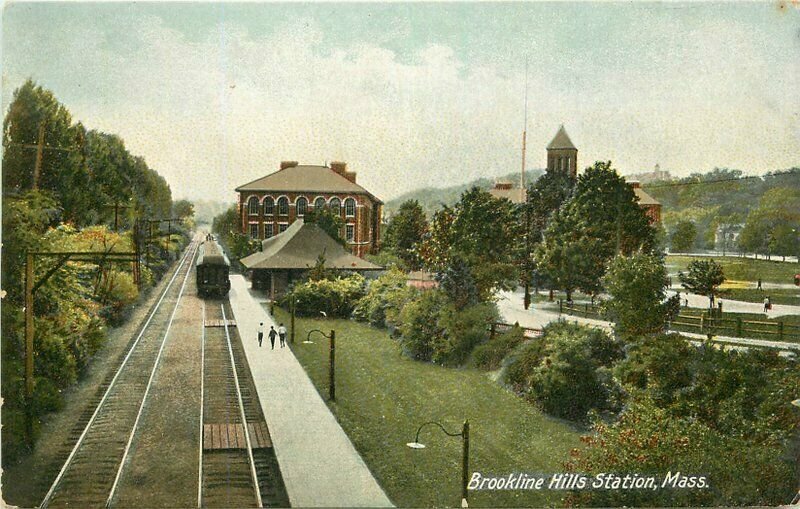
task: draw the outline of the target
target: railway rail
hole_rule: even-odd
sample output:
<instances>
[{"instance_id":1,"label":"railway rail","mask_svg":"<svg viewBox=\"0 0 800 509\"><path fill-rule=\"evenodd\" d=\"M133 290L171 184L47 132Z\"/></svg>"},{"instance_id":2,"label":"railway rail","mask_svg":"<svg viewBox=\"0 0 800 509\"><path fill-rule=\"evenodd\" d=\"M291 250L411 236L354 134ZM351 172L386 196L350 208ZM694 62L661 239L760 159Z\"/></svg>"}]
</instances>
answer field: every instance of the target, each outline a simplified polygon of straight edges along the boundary
<instances>
[{"instance_id":1,"label":"railway rail","mask_svg":"<svg viewBox=\"0 0 800 509\"><path fill-rule=\"evenodd\" d=\"M109 507L113 501L116 488L125 466L127 456L136 433L139 422L160 357L188 279L199 243L194 240L187 248L177 268L154 306L136 338L132 341L125 356L88 419L63 465L39 507Z\"/></svg>"},{"instance_id":2,"label":"railway rail","mask_svg":"<svg viewBox=\"0 0 800 509\"><path fill-rule=\"evenodd\" d=\"M201 413L202 417L198 493L198 507L284 507L289 505L264 417L261 410L234 320L228 319L230 309L221 301L210 301L203 311L204 328L202 352Z\"/></svg>"}]
</instances>

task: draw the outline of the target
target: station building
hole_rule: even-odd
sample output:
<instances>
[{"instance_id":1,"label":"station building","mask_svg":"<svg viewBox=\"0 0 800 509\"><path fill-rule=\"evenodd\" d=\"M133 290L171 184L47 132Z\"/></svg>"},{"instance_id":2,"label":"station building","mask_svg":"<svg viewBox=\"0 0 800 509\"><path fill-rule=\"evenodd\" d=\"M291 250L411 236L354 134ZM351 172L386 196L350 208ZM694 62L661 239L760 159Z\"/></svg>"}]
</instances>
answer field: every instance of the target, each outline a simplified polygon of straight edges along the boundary
<instances>
[{"instance_id":1,"label":"station building","mask_svg":"<svg viewBox=\"0 0 800 509\"><path fill-rule=\"evenodd\" d=\"M287 230L294 221L302 218L311 210L327 207L342 218L344 225L340 234L353 254L362 257L377 250L379 244L381 218L383 202L356 182L356 173L348 170L345 162L332 162L329 166L301 165L294 161L282 161L278 171L237 187L241 232L257 240L268 239Z\"/></svg>"}]
</instances>

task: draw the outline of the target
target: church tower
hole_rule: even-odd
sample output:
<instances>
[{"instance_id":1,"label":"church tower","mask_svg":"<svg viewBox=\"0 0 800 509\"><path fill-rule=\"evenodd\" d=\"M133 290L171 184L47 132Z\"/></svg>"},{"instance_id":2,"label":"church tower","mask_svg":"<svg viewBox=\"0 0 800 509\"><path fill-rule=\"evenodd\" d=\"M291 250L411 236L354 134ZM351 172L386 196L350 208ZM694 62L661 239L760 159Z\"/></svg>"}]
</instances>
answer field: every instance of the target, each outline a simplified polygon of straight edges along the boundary
<instances>
[{"instance_id":1,"label":"church tower","mask_svg":"<svg viewBox=\"0 0 800 509\"><path fill-rule=\"evenodd\" d=\"M547 163L547 171L568 173L572 178L576 178L577 170L577 149L572 142L567 134L562 124L556 135L547 147L547 152L548 156Z\"/></svg>"}]
</instances>

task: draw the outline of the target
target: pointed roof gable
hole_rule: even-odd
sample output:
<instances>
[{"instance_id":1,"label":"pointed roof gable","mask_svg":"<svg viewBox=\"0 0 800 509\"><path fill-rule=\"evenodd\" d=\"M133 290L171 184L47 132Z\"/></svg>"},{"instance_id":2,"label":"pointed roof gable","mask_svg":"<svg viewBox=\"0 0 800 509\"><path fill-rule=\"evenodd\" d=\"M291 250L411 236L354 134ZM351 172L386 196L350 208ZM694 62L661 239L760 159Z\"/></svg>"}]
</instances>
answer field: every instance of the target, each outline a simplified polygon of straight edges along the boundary
<instances>
[{"instance_id":1,"label":"pointed roof gable","mask_svg":"<svg viewBox=\"0 0 800 509\"><path fill-rule=\"evenodd\" d=\"M577 149L572 142L569 137L563 125L562 124L557 133L553 139L547 147L547 150L568 149L572 149L577 150Z\"/></svg>"},{"instance_id":2,"label":"pointed roof gable","mask_svg":"<svg viewBox=\"0 0 800 509\"><path fill-rule=\"evenodd\" d=\"M324 255L326 268L344 270L380 270L384 268L353 255L315 224L311 223L306 224L302 219L297 219L283 232L262 242L262 250L241 259L241 263L248 269L309 269L315 266L319 255Z\"/></svg>"},{"instance_id":3,"label":"pointed roof gable","mask_svg":"<svg viewBox=\"0 0 800 509\"><path fill-rule=\"evenodd\" d=\"M366 194L377 203L383 202L361 186L350 180L327 166L309 165L297 165L282 169L250 182L236 188L236 192L253 191L290 192Z\"/></svg>"}]
</instances>

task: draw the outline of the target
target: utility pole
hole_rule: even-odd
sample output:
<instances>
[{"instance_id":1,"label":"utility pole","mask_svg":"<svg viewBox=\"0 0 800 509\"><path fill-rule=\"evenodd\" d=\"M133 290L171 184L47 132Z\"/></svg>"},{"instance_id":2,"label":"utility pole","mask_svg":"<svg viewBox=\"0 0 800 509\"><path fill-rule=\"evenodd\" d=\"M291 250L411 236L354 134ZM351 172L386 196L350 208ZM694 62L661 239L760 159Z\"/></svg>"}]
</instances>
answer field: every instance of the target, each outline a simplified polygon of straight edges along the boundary
<instances>
[{"instance_id":1,"label":"utility pole","mask_svg":"<svg viewBox=\"0 0 800 509\"><path fill-rule=\"evenodd\" d=\"M520 189L524 191L525 187L526 154L527 126L528 100L528 58L526 54L525 71L525 91L524 98L525 96L524 105L525 108L524 113L524 122L522 140L522 162L520 182ZM519 195L523 196L523 191L521 191Z\"/></svg>"},{"instance_id":2,"label":"utility pole","mask_svg":"<svg viewBox=\"0 0 800 509\"><path fill-rule=\"evenodd\" d=\"M114 208L114 230L118 232L119 226L119 220L118 213L120 208L125 209L135 208L133 205L121 205L118 199L112 204L107 204L103 206L109 208Z\"/></svg>"},{"instance_id":3,"label":"utility pole","mask_svg":"<svg viewBox=\"0 0 800 509\"><path fill-rule=\"evenodd\" d=\"M39 122L37 144L19 143L10 143L9 145L23 148L36 150L31 187L34 190L38 189L41 173L41 169L43 161L44 150L50 150L68 152L72 152L77 150L76 148L58 147L53 147L45 146L45 141L46 121L43 120ZM81 135L78 141L79 147L83 144Z\"/></svg>"}]
</instances>

